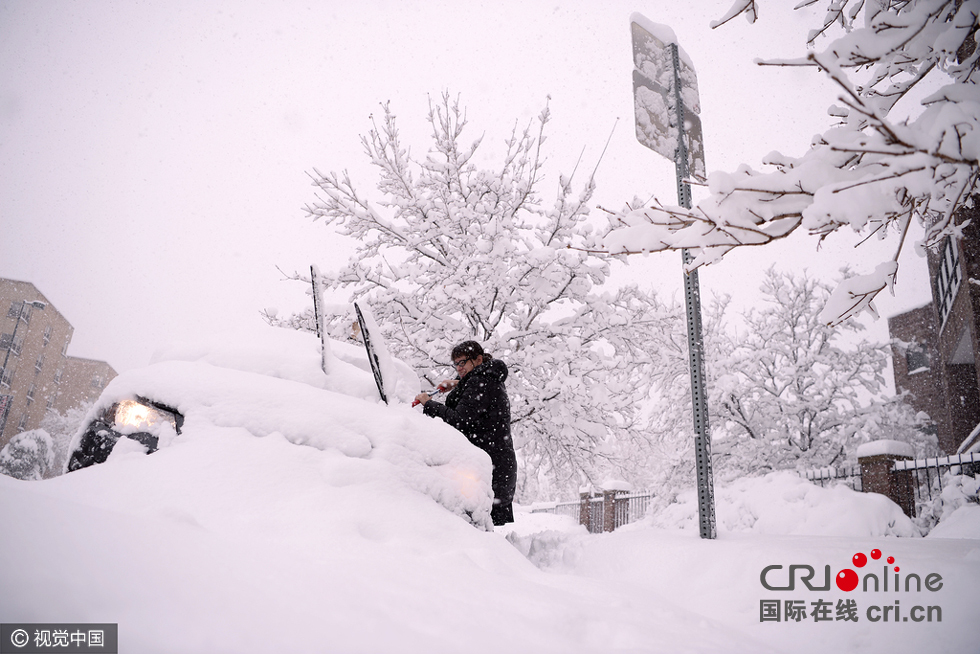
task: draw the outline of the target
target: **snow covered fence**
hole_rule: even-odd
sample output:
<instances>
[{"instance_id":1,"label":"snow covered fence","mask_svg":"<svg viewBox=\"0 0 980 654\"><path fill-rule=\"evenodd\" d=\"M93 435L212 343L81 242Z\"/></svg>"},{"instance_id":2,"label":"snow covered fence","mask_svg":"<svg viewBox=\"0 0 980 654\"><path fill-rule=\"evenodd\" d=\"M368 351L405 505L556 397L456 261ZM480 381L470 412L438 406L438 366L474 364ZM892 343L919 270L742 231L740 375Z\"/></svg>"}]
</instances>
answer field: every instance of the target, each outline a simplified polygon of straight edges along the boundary
<instances>
[{"instance_id":1,"label":"snow covered fence","mask_svg":"<svg viewBox=\"0 0 980 654\"><path fill-rule=\"evenodd\" d=\"M580 524L586 527L590 533L601 533L605 531L612 531L619 527L644 517L649 506L652 494L648 492L634 492L615 490L604 490L599 492L583 491L578 502L560 502L553 505L534 508L532 512L545 512L577 518Z\"/></svg>"},{"instance_id":2,"label":"snow covered fence","mask_svg":"<svg viewBox=\"0 0 980 654\"><path fill-rule=\"evenodd\" d=\"M617 496L614 506L615 515L613 529L639 519L643 518L646 514L653 496L652 493L642 493L638 494L629 494Z\"/></svg>"},{"instance_id":3,"label":"snow covered fence","mask_svg":"<svg viewBox=\"0 0 980 654\"><path fill-rule=\"evenodd\" d=\"M941 495L943 488L942 477L944 473L963 474L973 477L980 468L980 452L960 454L943 457L915 459L909 445L895 441L881 440L862 445L858 450L859 465L836 468L831 467L805 471L803 477L822 486L829 481L842 479L855 491L882 493L897 503L910 518L916 517L916 504L932 501L934 488Z\"/></svg>"},{"instance_id":4,"label":"snow covered fence","mask_svg":"<svg viewBox=\"0 0 980 654\"><path fill-rule=\"evenodd\" d=\"M861 469L859 465L852 466L832 467L821 468L805 471L804 475L806 479L812 482L817 483L823 488L827 482L838 480L842 480L854 490L860 492L862 491L861 476Z\"/></svg>"},{"instance_id":5,"label":"snow covered fence","mask_svg":"<svg viewBox=\"0 0 980 654\"><path fill-rule=\"evenodd\" d=\"M963 474L973 477L980 468L980 452L960 454L942 457L896 461L894 465L894 471L911 471L915 478L914 491L919 501L926 501L927 499L924 495L928 494L928 500L932 500L932 491L935 485L938 493L942 494L942 469L951 470L956 474ZM925 477L925 484L921 478Z\"/></svg>"}]
</instances>

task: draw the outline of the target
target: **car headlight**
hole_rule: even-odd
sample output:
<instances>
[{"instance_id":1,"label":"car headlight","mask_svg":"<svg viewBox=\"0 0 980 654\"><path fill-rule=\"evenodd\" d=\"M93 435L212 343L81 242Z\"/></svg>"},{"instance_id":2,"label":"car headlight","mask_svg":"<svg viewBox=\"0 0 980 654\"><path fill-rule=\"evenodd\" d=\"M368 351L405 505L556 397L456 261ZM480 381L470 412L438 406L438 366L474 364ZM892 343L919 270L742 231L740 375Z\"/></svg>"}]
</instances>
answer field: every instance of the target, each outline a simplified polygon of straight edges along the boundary
<instances>
[{"instance_id":1,"label":"car headlight","mask_svg":"<svg viewBox=\"0 0 980 654\"><path fill-rule=\"evenodd\" d=\"M155 433L162 427L167 426L179 434L179 425L174 413L134 400L123 400L116 405L113 423L116 431L122 434L141 432Z\"/></svg>"},{"instance_id":2,"label":"car headlight","mask_svg":"<svg viewBox=\"0 0 980 654\"><path fill-rule=\"evenodd\" d=\"M180 411L138 396L135 400L123 400L105 409L100 415L87 425L79 442L70 454L67 472L105 462L120 437L126 437L145 445L148 454L168 445L181 431L184 419Z\"/></svg>"}]
</instances>

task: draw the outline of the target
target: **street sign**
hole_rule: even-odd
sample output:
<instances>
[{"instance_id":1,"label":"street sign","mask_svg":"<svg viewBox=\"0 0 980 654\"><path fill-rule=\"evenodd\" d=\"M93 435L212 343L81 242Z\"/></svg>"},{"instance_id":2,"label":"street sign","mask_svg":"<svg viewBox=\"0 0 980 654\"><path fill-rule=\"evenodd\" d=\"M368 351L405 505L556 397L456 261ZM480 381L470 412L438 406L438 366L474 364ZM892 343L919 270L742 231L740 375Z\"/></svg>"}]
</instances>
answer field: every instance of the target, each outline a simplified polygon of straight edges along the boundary
<instances>
[{"instance_id":1,"label":"street sign","mask_svg":"<svg viewBox=\"0 0 980 654\"><path fill-rule=\"evenodd\" d=\"M692 177L705 181L704 151L700 119L700 104L694 67L679 46L673 32L669 27L652 23L640 14L632 14L631 26L634 60L633 83L637 139L641 144L674 161L676 171L678 202L684 208L691 209L691 192L687 180ZM716 526L704 362L698 270L684 271L684 281L688 336L699 509L700 536L710 540L716 537ZM686 267L693 259L686 248L681 256Z\"/></svg>"},{"instance_id":2,"label":"street sign","mask_svg":"<svg viewBox=\"0 0 980 654\"><path fill-rule=\"evenodd\" d=\"M635 14L631 23L634 66L635 70L652 82L656 83L672 92L673 88L674 70L669 45L676 42L671 28L646 21L641 15ZM678 75L680 79L682 100L687 110L696 114L701 112L696 72L686 55L681 51L679 60Z\"/></svg>"},{"instance_id":3,"label":"street sign","mask_svg":"<svg viewBox=\"0 0 980 654\"><path fill-rule=\"evenodd\" d=\"M652 23L638 14L634 14L631 24L634 66L633 77L636 136L641 144L676 162L679 153L678 136L682 136L687 154L686 171L689 176L703 182L706 178L703 139L699 114L701 110L696 73L688 58L678 47L672 31L669 27Z\"/></svg>"},{"instance_id":4,"label":"street sign","mask_svg":"<svg viewBox=\"0 0 980 654\"><path fill-rule=\"evenodd\" d=\"M636 137L640 143L668 159L675 160L678 148L677 136L680 132L677 123L677 112L673 101L674 91L660 85L646 77L637 69L633 73ZM702 182L706 181L706 174L703 139L700 117L696 113L685 111L683 132L688 158L688 175Z\"/></svg>"}]
</instances>

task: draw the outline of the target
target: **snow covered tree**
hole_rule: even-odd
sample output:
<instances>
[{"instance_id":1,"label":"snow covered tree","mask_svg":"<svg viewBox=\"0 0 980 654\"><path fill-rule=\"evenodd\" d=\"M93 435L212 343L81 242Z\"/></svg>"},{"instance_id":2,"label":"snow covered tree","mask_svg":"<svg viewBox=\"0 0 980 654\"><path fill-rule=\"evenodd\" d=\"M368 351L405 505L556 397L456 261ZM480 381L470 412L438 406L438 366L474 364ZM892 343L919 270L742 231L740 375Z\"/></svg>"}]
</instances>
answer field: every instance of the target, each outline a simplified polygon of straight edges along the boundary
<instances>
[{"instance_id":1,"label":"snow covered tree","mask_svg":"<svg viewBox=\"0 0 980 654\"><path fill-rule=\"evenodd\" d=\"M887 396L884 374L890 355L888 346L857 339L864 327L853 318L832 329L817 318L831 290L829 286L803 275L799 276L769 268L761 288L765 306L744 313L744 329L728 336L729 341L728 355L709 363L717 372L711 389L716 428L735 427L729 436L716 439L715 453L718 467L756 474L777 469L841 465L861 442L883 437L906 441L926 438L914 411L897 398Z\"/></svg>"},{"instance_id":2,"label":"snow covered tree","mask_svg":"<svg viewBox=\"0 0 980 654\"><path fill-rule=\"evenodd\" d=\"M386 104L383 119L362 140L365 152L380 175L380 199L372 201L358 191L347 174L313 174L320 195L306 210L314 220L322 219L359 243L355 256L339 270L324 274L324 288L349 291L352 300L368 303L381 326L393 354L415 366L430 383L454 374L449 357L453 344L473 338L510 366L508 385L516 447L522 468L518 497L533 498L538 493L566 492L609 473L623 476L631 460L623 444L649 442L638 409L658 374L662 345L679 313L633 286L601 293L610 276L609 260L565 247L588 233L586 205L593 192L593 179L587 179L578 195L572 192L572 175L559 177L553 203L542 200L544 130L550 116L547 108L523 130L515 126L505 144L501 166L492 170L475 165L482 139L464 144L465 112L447 95L429 106L433 145L421 160L412 156L400 138L395 116ZM351 316L335 316L331 334L348 334ZM310 321L304 316L271 322L306 328Z\"/></svg>"},{"instance_id":3,"label":"snow covered tree","mask_svg":"<svg viewBox=\"0 0 980 654\"><path fill-rule=\"evenodd\" d=\"M695 432L692 417L692 395L685 309L677 305L671 319L671 326L658 345L659 362L649 400L643 405L649 433L656 437L642 447L634 447L630 455L634 463L632 480L640 487L650 491L655 511L673 502L679 492L683 492L696 484ZM727 297L714 298L703 306L702 335L704 344L706 385L709 390L715 387L719 369L715 362L722 360L729 354L730 339L727 333L726 313L729 302ZM718 418L712 414L709 421L713 434L717 433ZM709 409L713 408L709 397Z\"/></svg>"},{"instance_id":4,"label":"snow covered tree","mask_svg":"<svg viewBox=\"0 0 980 654\"><path fill-rule=\"evenodd\" d=\"M38 429L16 434L0 451L0 473L22 480L40 480L48 476L55 463L54 446L50 435L42 429Z\"/></svg>"},{"instance_id":5,"label":"snow covered tree","mask_svg":"<svg viewBox=\"0 0 980 654\"><path fill-rule=\"evenodd\" d=\"M808 37L812 51L805 58L763 62L767 65L816 67L830 77L842 91L829 113L840 121L812 142L808 151L799 158L774 152L762 162L773 169L761 172L744 165L733 173L715 172L708 177L709 196L691 210L654 202L653 206L611 214L609 231L589 247L614 254L691 248L696 255L692 267L715 261L735 247L769 243L802 228L821 239L847 225L861 235L898 233L894 258L878 264L873 273L852 277L835 291L821 319L836 324L867 308L874 314L873 298L895 281L898 257L913 219L927 227L924 246L936 246L947 234L960 234L952 219L955 210L973 201L980 171L980 96L977 85L980 56L976 44L980 3L975 0L829 0L824 20ZM755 0L738 0L716 27L741 14L754 23L759 13ZM817 44L836 29L844 32L819 51ZM804 0L796 8L817 4L817 0ZM913 98L921 97L921 108L914 105Z\"/></svg>"},{"instance_id":6,"label":"snow covered tree","mask_svg":"<svg viewBox=\"0 0 980 654\"><path fill-rule=\"evenodd\" d=\"M84 419L95 401L83 403L62 413L51 410L47 412L41 422L39 427L51 436L54 456L54 463L48 476L55 476L62 473L67 461L70 441L81 426Z\"/></svg>"}]
</instances>

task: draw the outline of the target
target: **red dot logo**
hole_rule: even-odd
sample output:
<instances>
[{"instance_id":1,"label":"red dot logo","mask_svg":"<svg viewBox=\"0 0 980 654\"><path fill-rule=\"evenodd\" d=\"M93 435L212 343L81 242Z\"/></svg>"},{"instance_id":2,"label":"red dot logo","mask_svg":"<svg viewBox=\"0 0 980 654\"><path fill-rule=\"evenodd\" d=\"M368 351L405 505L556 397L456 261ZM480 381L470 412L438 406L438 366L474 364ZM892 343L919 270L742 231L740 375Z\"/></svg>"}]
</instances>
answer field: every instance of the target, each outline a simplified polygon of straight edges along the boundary
<instances>
[{"instance_id":1,"label":"red dot logo","mask_svg":"<svg viewBox=\"0 0 980 654\"><path fill-rule=\"evenodd\" d=\"M844 569L837 574L836 579L836 584L840 590L847 592L854 590L860 581L856 572L850 569Z\"/></svg>"},{"instance_id":2,"label":"red dot logo","mask_svg":"<svg viewBox=\"0 0 980 654\"><path fill-rule=\"evenodd\" d=\"M892 564L895 562L895 558L893 556L889 556L888 558L887 556L887 562L888 564Z\"/></svg>"},{"instance_id":3,"label":"red dot logo","mask_svg":"<svg viewBox=\"0 0 980 654\"><path fill-rule=\"evenodd\" d=\"M894 570L896 573L900 571L900 568L897 566L895 566Z\"/></svg>"},{"instance_id":4,"label":"red dot logo","mask_svg":"<svg viewBox=\"0 0 980 654\"><path fill-rule=\"evenodd\" d=\"M880 550L878 549L873 549L870 554L871 558L875 560L876 560L880 559L881 555L882 555Z\"/></svg>"},{"instance_id":5,"label":"red dot logo","mask_svg":"<svg viewBox=\"0 0 980 654\"><path fill-rule=\"evenodd\" d=\"M867 558L865 554L861 553L856 553L852 558L852 562L854 566L860 568L865 566L867 562Z\"/></svg>"}]
</instances>

